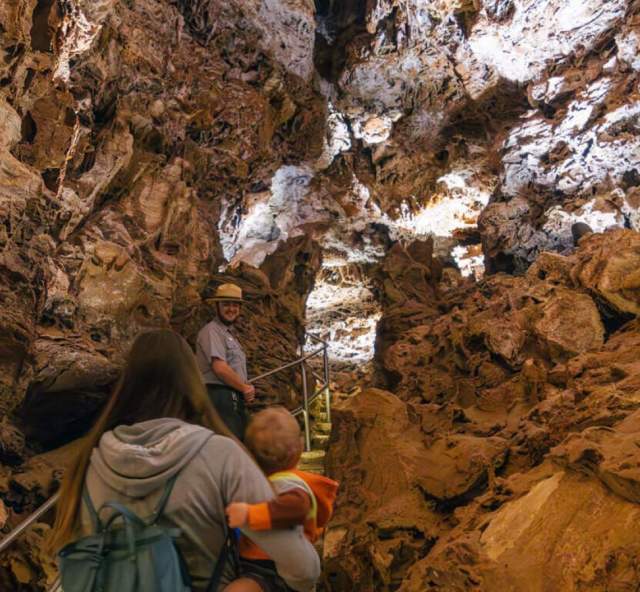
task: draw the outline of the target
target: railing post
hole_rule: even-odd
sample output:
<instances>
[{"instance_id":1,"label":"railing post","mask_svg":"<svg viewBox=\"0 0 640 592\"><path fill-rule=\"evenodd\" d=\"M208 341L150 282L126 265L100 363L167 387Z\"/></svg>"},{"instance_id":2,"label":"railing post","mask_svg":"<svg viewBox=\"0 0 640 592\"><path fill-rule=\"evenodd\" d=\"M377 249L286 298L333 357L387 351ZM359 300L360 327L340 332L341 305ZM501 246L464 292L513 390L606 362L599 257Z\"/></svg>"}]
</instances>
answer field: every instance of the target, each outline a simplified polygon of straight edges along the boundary
<instances>
[{"instance_id":1,"label":"railing post","mask_svg":"<svg viewBox=\"0 0 640 592\"><path fill-rule=\"evenodd\" d=\"M305 449L307 452L311 451L311 442L309 418L308 393L306 371L304 363L302 361L301 366L302 385L303 393L303 412L302 412L304 421L305 441Z\"/></svg>"},{"instance_id":2,"label":"railing post","mask_svg":"<svg viewBox=\"0 0 640 592\"><path fill-rule=\"evenodd\" d=\"M328 346L326 342L323 342L324 347L323 354L323 368L324 372L325 392L325 401L327 421L329 423L331 423L331 413L330 392L330 388L329 384L330 378L329 373Z\"/></svg>"}]
</instances>

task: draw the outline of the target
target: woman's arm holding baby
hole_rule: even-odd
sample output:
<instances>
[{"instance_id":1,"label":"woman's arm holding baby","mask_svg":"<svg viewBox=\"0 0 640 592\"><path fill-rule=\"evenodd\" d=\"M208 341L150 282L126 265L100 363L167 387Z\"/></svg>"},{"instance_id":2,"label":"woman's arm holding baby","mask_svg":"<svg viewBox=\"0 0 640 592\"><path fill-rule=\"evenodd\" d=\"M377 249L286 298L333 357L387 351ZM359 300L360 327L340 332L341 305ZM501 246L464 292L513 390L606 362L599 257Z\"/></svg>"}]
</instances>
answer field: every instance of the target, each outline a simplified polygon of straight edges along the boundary
<instances>
[{"instance_id":1,"label":"woman's arm holding baby","mask_svg":"<svg viewBox=\"0 0 640 592\"><path fill-rule=\"evenodd\" d=\"M253 541L275 562L278 573L292 589L298 592L311 592L320 574L320 562L314 547L300 531L289 529L283 530L255 531L243 526L243 533ZM206 451L213 457L220 457L224 459L222 474L219 479L222 484L221 491L223 499L233 502L245 500L255 503L273 498L273 491L266 479L255 463L237 443L228 438L216 437L210 439L212 449Z\"/></svg>"}]
</instances>

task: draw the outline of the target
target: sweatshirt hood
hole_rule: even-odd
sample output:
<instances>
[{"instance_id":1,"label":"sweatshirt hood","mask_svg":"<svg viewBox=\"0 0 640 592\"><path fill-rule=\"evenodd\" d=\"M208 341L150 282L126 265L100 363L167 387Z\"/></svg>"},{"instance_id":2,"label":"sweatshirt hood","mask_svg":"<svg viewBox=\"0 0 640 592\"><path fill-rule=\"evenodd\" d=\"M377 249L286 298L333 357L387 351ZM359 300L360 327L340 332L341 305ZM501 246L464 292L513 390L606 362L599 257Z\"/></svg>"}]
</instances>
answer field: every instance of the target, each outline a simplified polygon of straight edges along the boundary
<instances>
[{"instance_id":1,"label":"sweatshirt hood","mask_svg":"<svg viewBox=\"0 0 640 592\"><path fill-rule=\"evenodd\" d=\"M148 421L128 426L119 426L111 431L104 433L99 442L98 447L93 450L90 463L97 473L109 486L125 496L135 498L144 497L162 486L192 460L213 433L204 427L193 425L177 419L165 418Z\"/></svg>"}]
</instances>

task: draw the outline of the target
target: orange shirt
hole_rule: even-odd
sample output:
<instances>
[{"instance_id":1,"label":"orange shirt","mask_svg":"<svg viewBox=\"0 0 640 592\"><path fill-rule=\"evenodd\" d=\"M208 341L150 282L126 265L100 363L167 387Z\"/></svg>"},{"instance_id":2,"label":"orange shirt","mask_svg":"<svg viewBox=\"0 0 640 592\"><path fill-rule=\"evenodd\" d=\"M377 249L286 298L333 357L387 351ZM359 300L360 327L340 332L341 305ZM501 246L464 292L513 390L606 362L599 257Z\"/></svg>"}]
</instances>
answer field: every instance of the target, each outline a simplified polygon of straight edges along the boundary
<instances>
[{"instance_id":1,"label":"orange shirt","mask_svg":"<svg viewBox=\"0 0 640 592\"><path fill-rule=\"evenodd\" d=\"M324 476L296 470L273 473L269 478L278 494L273 500L249 506L248 527L254 530L266 530L274 528L285 528L302 525L306 537L313 543L320 536L331 517L338 487L338 483ZM267 555L247 537L241 536L239 544L239 552L241 557L249 559L270 559Z\"/></svg>"}]
</instances>

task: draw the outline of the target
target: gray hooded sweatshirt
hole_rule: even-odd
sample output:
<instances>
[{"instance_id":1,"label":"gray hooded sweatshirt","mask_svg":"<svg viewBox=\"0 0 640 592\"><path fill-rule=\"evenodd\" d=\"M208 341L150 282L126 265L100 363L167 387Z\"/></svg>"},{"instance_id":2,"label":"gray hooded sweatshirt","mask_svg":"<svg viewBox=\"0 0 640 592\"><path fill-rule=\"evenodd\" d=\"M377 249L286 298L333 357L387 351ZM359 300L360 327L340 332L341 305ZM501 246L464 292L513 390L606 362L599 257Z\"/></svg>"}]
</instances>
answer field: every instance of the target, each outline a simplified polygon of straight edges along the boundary
<instances>
[{"instance_id":1,"label":"gray hooded sweatshirt","mask_svg":"<svg viewBox=\"0 0 640 592\"><path fill-rule=\"evenodd\" d=\"M148 421L129 426L121 426L104 434L92 454L86 480L89 494L96 509L108 501L122 502L142 518L149 517L157 505L167 480L179 473L160 524L182 529L178 544L186 560L195 591L205 590L224 542L225 506L232 502L256 503L271 499L274 494L267 480L257 466L237 443L226 437L214 435L210 430L175 419L166 418ZM259 545L275 562L278 572L291 588L299 592L311 591L320 573L319 557L310 542L297 530L275 530L258 532L247 530L242 531ZM80 518L82 536L94 531L87 508L83 502ZM232 570L227 566L219 591L233 578Z\"/></svg>"}]
</instances>

